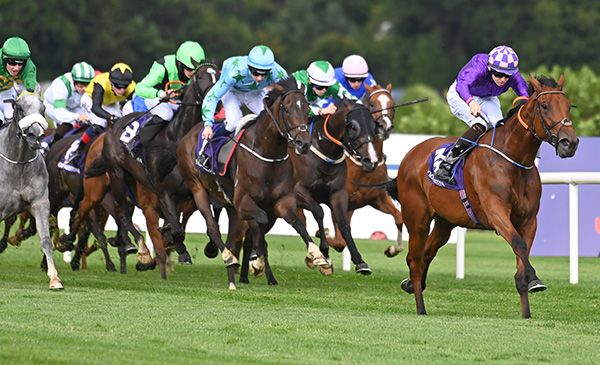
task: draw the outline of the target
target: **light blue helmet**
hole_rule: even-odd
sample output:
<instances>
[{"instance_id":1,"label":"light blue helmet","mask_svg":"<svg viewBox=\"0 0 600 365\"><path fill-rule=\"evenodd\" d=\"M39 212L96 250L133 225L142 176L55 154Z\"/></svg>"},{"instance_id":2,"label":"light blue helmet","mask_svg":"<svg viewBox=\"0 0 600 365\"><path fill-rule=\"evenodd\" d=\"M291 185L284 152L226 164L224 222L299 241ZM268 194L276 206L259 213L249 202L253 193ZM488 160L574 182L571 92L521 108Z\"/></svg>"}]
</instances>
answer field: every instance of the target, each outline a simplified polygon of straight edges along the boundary
<instances>
[{"instance_id":1,"label":"light blue helmet","mask_svg":"<svg viewBox=\"0 0 600 365\"><path fill-rule=\"evenodd\" d=\"M248 66L260 70L268 70L272 69L275 62L274 55L271 49L264 45L257 45L249 52L248 57Z\"/></svg>"}]
</instances>

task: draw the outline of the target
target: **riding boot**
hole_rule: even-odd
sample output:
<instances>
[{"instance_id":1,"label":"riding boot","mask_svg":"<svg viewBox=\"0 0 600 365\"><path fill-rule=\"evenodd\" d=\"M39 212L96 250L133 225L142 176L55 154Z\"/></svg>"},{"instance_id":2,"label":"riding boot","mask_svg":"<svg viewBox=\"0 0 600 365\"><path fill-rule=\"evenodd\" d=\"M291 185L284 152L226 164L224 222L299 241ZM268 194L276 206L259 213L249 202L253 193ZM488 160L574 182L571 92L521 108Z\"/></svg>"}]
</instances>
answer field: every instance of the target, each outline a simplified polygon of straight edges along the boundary
<instances>
[{"instance_id":1,"label":"riding boot","mask_svg":"<svg viewBox=\"0 0 600 365\"><path fill-rule=\"evenodd\" d=\"M448 154L443 158L434 174L435 178L443 181L453 183L453 177L452 168L455 162L459 160L465 153L475 146L475 144L481 135L486 131L486 127L480 123L476 123L468 129L456 142Z\"/></svg>"},{"instance_id":2,"label":"riding boot","mask_svg":"<svg viewBox=\"0 0 600 365\"><path fill-rule=\"evenodd\" d=\"M89 126L79 139L77 148L71 152L68 156L65 157L65 162L70 165L74 166L74 164L77 160L81 153L85 148L89 144L99 135L104 131L104 127L94 124Z\"/></svg>"},{"instance_id":3,"label":"riding boot","mask_svg":"<svg viewBox=\"0 0 600 365\"><path fill-rule=\"evenodd\" d=\"M64 137L64 135L70 131L73 128L71 124L67 123L61 123L55 130L54 134L52 136L49 140L47 144L47 148L45 145L45 149L49 150L52 146L55 143Z\"/></svg>"}]
</instances>

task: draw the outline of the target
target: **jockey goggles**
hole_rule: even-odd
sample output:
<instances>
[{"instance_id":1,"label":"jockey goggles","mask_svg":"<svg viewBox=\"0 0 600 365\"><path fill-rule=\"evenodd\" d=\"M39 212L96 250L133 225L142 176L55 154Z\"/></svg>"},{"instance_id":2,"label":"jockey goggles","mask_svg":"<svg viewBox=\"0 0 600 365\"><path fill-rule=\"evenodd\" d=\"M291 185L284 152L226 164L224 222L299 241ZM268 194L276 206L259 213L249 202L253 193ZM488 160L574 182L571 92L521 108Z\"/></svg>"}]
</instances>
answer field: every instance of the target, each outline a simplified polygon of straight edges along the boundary
<instances>
[{"instance_id":1,"label":"jockey goggles","mask_svg":"<svg viewBox=\"0 0 600 365\"><path fill-rule=\"evenodd\" d=\"M251 66L248 66L249 69L252 75L257 76L264 76L268 74L271 70L269 69L264 70L262 69L258 69Z\"/></svg>"},{"instance_id":2,"label":"jockey goggles","mask_svg":"<svg viewBox=\"0 0 600 365\"><path fill-rule=\"evenodd\" d=\"M512 76L492 69L492 75L498 78L504 78L508 79Z\"/></svg>"},{"instance_id":3,"label":"jockey goggles","mask_svg":"<svg viewBox=\"0 0 600 365\"><path fill-rule=\"evenodd\" d=\"M358 78L350 77L346 77L346 81L347 79L348 83L362 82L367 78Z\"/></svg>"},{"instance_id":4,"label":"jockey goggles","mask_svg":"<svg viewBox=\"0 0 600 365\"><path fill-rule=\"evenodd\" d=\"M4 61L7 64L11 66L22 65L27 61L23 59L11 58L5 58Z\"/></svg>"}]
</instances>

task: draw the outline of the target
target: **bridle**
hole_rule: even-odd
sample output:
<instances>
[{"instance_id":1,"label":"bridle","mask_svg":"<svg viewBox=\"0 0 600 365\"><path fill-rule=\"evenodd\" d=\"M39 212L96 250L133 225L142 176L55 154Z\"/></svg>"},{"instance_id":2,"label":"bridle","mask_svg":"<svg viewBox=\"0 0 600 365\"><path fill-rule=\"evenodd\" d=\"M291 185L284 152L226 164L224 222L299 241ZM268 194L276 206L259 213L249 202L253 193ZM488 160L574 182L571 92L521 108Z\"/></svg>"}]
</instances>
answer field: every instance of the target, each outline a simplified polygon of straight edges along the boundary
<instances>
[{"instance_id":1,"label":"bridle","mask_svg":"<svg viewBox=\"0 0 600 365\"><path fill-rule=\"evenodd\" d=\"M295 126L291 126L289 122L287 117L291 112L285 107L283 103L286 97L290 95L298 93L302 96L301 102L306 102L303 91L298 89L294 89L286 92L278 97L279 101L279 109L280 119L283 121L283 130L264 99L263 101L264 109L267 113L274 124L279 134L290 143L292 143L297 140L300 133L308 131L308 127L306 123L301 123ZM297 129L298 130L296 134L292 136L291 132Z\"/></svg>"},{"instance_id":2,"label":"bridle","mask_svg":"<svg viewBox=\"0 0 600 365\"><path fill-rule=\"evenodd\" d=\"M552 90L548 91L541 91L533 100L535 104L535 111L539 117L541 126L546 136L545 138L540 137L535 130L535 114L531 123L529 124L521 117L521 112L525 104L520 107L517 114L520 124L531 133L534 137L540 141L546 141L557 150L559 141L558 136L563 127L572 125L572 121L567 118L562 118L564 119L555 122L547 123L542 114L539 98L544 95L553 94L560 94L565 95L563 91L559 90ZM559 124L561 124L556 133L552 133L552 130Z\"/></svg>"},{"instance_id":3,"label":"bridle","mask_svg":"<svg viewBox=\"0 0 600 365\"><path fill-rule=\"evenodd\" d=\"M392 96L390 92L385 88L380 88L382 89L377 89L368 94L367 99L370 101L372 97L376 95L381 93L386 94L389 98L392 105L389 107L370 111L374 118L374 123L377 125L388 125L384 121L385 117L389 119L391 128L393 128L393 120L394 115L392 115L387 111L395 111L394 101ZM378 138L384 139L385 134L377 134ZM374 116L379 113L377 117ZM388 131L384 130L384 133Z\"/></svg>"}]
</instances>

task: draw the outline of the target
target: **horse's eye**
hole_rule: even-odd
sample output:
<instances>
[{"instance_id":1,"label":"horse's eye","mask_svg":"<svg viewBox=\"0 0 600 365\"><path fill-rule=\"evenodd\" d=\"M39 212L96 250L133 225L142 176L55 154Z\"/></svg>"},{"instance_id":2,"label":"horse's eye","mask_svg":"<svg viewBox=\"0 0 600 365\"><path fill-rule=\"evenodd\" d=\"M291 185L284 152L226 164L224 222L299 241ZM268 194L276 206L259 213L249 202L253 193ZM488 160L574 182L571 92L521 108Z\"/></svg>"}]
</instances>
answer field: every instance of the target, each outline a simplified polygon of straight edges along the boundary
<instances>
[{"instance_id":1,"label":"horse's eye","mask_svg":"<svg viewBox=\"0 0 600 365\"><path fill-rule=\"evenodd\" d=\"M548 104L546 103L542 103L541 105L542 109L547 110L548 110Z\"/></svg>"}]
</instances>

